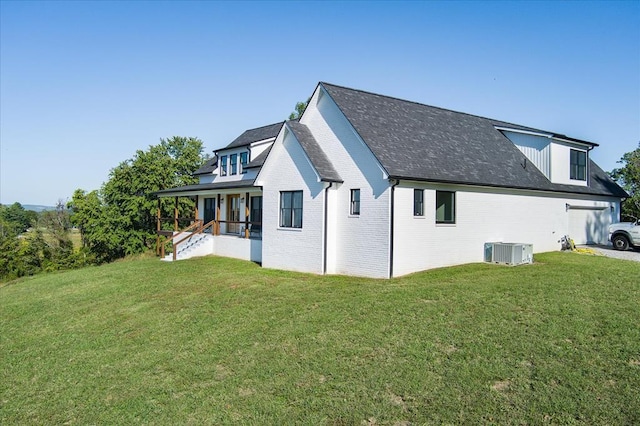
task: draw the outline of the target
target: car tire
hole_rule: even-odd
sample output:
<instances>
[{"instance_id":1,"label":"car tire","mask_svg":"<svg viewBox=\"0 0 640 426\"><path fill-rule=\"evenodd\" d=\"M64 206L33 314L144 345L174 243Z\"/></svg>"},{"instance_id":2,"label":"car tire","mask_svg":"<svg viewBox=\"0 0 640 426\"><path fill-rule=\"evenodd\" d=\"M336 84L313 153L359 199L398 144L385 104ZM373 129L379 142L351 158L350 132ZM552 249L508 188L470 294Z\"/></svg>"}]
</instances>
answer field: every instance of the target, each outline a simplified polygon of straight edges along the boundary
<instances>
[{"instance_id":1,"label":"car tire","mask_svg":"<svg viewBox=\"0 0 640 426\"><path fill-rule=\"evenodd\" d=\"M613 237L612 241L614 249L622 251L624 251L628 250L629 246L629 242L627 238L623 235L617 235Z\"/></svg>"}]
</instances>

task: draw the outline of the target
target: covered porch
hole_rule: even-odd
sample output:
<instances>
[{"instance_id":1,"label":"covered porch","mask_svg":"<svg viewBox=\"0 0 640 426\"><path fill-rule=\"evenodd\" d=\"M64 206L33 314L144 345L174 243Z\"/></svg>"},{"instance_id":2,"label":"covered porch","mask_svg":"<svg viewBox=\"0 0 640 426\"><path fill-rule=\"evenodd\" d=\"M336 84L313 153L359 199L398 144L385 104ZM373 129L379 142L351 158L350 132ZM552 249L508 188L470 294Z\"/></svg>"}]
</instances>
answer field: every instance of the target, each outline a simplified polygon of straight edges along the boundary
<instances>
[{"instance_id":1,"label":"covered porch","mask_svg":"<svg viewBox=\"0 0 640 426\"><path fill-rule=\"evenodd\" d=\"M260 263L262 259L262 190L248 185L242 187L219 184L200 184L160 191L156 193L158 198L156 254L166 260L176 260L211 254L248 260ZM185 218L179 216L179 199L186 197L194 201L193 216ZM162 217L161 201L164 198L174 198L173 217Z\"/></svg>"}]
</instances>

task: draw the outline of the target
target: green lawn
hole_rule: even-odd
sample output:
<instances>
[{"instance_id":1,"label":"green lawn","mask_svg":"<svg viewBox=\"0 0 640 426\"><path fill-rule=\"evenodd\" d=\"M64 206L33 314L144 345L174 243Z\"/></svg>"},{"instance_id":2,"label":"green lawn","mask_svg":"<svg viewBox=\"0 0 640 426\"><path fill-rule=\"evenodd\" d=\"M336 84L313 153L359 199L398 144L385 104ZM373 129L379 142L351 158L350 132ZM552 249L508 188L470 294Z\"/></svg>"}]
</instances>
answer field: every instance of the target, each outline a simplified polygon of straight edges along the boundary
<instances>
[{"instance_id":1,"label":"green lawn","mask_svg":"<svg viewBox=\"0 0 640 426\"><path fill-rule=\"evenodd\" d=\"M338 424L640 424L640 263L569 253L536 254L536 264L511 268L482 264L441 269L392 280L317 276L262 269L252 263L213 257L171 263L143 259L20 280L0 288L0 424Z\"/></svg>"}]
</instances>

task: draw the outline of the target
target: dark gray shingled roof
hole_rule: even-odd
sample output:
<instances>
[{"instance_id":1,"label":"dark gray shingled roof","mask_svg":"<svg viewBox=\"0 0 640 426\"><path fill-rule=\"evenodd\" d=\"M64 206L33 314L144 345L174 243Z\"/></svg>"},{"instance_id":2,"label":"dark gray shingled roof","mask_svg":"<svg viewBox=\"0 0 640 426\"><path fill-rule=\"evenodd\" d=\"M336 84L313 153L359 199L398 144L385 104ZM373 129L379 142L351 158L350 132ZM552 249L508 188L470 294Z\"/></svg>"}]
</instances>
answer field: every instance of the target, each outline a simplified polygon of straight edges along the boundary
<instances>
[{"instance_id":1,"label":"dark gray shingled roof","mask_svg":"<svg viewBox=\"0 0 640 426\"><path fill-rule=\"evenodd\" d=\"M322 149L315 139L306 125L300 123L296 120L286 121L286 126L290 129L302 147L320 177L321 181L328 182L344 182Z\"/></svg>"},{"instance_id":2,"label":"dark gray shingled roof","mask_svg":"<svg viewBox=\"0 0 640 426\"><path fill-rule=\"evenodd\" d=\"M495 127L502 127L551 134L567 139L591 145L595 144L536 129L371 93L321 82L320 86L324 88L387 172L390 178L527 189L608 195L627 197L626 192L615 183L594 163L590 163L589 187L553 184L535 167L513 143Z\"/></svg>"},{"instance_id":3,"label":"dark gray shingled roof","mask_svg":"<svg viewBox=\"0 0 640 426\"><path fill-rule=\"evenodd\" d=\"M193 176L203 175L205 174L209 174L213 172L217 166L217 156L214 155L214 156L193 173Z\"/></svg>"},{"instance_id":4,"label":"dark gray shingled roof","mask_svg":"<svg viewBox=\"0 0 640 426\"><path fill-rule=\"evenodd\" d=\"M155 195L160 196L164 194L171 194L179 192L186 192L206 190L210 190L232 188L239 188L250 187L254 186L255 179L245 179L247 180L233 181L221 182L205 184L196 184L161 190L154 193Z\"/></svg>"},{"instance_id":5,"label":"dark gray shingled roof","mask_svg":"<svg viewBox=\"0 0 640 426\"><path fill-rule=\"evenodd\" d=\"M248 145L255 142L276 137L281 129L283 122L280 122L269 125L247 130L244 132L228 145L224 149L239 147Z\"/></svg>"}]
</instances>

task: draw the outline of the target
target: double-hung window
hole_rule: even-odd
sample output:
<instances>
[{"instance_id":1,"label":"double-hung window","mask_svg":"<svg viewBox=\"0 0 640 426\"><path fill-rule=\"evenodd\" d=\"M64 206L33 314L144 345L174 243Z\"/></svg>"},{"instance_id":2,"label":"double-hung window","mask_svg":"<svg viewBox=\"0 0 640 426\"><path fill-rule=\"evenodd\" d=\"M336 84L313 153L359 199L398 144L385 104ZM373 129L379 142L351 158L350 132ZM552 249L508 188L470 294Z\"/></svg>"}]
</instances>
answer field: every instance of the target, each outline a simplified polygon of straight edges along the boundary
<instances>
[{"instance_id":1,"label":"double-hung window","mask_svg":"<svg viewBox=\"0 0 640 426\"><path fill-rule=\"evenodd\" d=\"M230 157L230 175L234 175L237 174L237 165L238 155L236 154L232 154Z\"/></svg>"},{"instance_id":2,"label":"double-hung window","mask_svg":"<svg viewBox=\"0 0 640 426\"><path fill-rule=\"evenodd\" d=\"M455 192L443 191L436 191L436 223L447 224L454 224L456 219L455 212Z\"/></svg>"},{"instance_id":3,"label":"double-hung window","mask_svg":"<svg viewBox=\"0 0 640 426\"><path fill-rule=\"evenodd\" d=\"M424 190L420 189L414 189L414 216L424 216Z\"/></svg>"},{"instance_id":4,"label":"double-hung window","mask_svg":"<svg viewBox=\"0 0 640 426\"><path fill-rule=\"evenodd\" d=\"M360 189L351 189L350 194L350 214L353 215L360 215Z\"/></svg>"},{"instance_id":5,"label":"double-hung window","mask_svg":"<svg viewBox=\"0 0 640 426\"><path fill-rule=\"evenodd\" d=\"M227 156L225 155L220 157L220 176L226 176L227 174Z\"/></svg>"},{"instance_id":6,"label":"double-hung window","mask_svg":"<svg viewBox=\"0 0 640 426\"><path fill-rule=\"evenodd\" d=\"M246 152L241 152L240 155L240 172L243 174L247 173L246 172L245 168L248 162L248 153Z\"/></svg>"},{"instance_id":7,"label":"double-hung window","mask_svg":"<svg viewBox=\"0 0 640 426\"><path fill-rule=\"evenodd\" d=\"M586 163L587 153L583 151L575 150L571 149L570 154L570 179L575 180L586 180Z\"/></svg>"},{"instance_id":8,"label":"double-hung window","mask_svg":"<svg viewBox=\"0 0 640 426\"><path fill-rule=\"evenodd\" d=\"M302 228L303 200L302 191L280 191L280 227L287 228Z\"/></svg>"}]
</instances>

